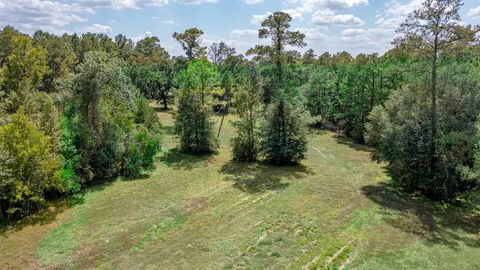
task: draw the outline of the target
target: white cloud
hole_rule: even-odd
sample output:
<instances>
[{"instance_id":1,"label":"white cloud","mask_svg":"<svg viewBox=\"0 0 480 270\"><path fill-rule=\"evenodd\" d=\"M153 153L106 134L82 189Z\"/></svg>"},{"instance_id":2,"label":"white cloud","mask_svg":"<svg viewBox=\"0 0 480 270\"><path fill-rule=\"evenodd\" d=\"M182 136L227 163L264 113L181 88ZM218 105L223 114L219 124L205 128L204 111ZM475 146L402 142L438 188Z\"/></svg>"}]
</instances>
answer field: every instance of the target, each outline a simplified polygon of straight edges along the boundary
<instances>
[{"instance_id":1,"label":"white cloud","mask_svg":"<svg viewBox=\"0 0 480 270\"><path fill-rule=\"evenodd\" d=\"M249 49L255 46L256 44L260 44L266 42L262 40L258 41L256 37L250 36L241 37L241 39L237 39L236 37L229 38L231 39L216 36L206 35L205 35L202 40L203 40L202 45L207 47L211 45L212 43L217 42L215 43L223 42L228 45L228 46L233 47L236 49L237 53L244 53Z\"/></svg>"},{"instance_id":2,"label":"white cloud","mask_svg":"<svg viewBox=\"0 0 480 270\"><path fill-rule=\"evenodd\" d=\"M339 15L335 14L332 10L325 9L327 10L320 10L315 12L312 16L312 21L314 24L321 25L330 25L328 24L337 25L361 25L365 23L363 20L353 15L349 14L343 14Z\"/></svg>"},{"instance_id":3,"label":"white cloud","mask_svg":"<svg viewBox=\"0 0 480 270\"><path fill-rule=\"evenodd\" d=\"M245 0L245 3L251 5L260 3L264 1L265 0Z\"/></svg>"},{"instance_id":4,"label":"white cloud","mask_svg":"<svg viewBox=\"0 0 480 270\"><path fill-rule=\"evenodd\" d=\"M90 13L94 13L93 9L74 3L63 3L52 1L33 0L29 1L25 0L12 0L8 1L1 1L0 10L0 24L6 25L8 24L13 25L25 31L33 31L38 29L51 30L56 33L62 28L67 26L72 23L76 23L83 22L87 20L83 15Z\"/></svg>"},{"instance_id":5,"label":"white cloud","mask_svg":"<svg viewBox=\"0 0 480 270\"><path fill-rule=\"evenodd\" d=\"M84 23L88 21L88 15L95 13L97 9L107 8L119 10L130 9L137 9L149 7L163 7L172 2L188 5L196 5L206 3L217 3L221 0L78 0L74 1L64 0L0 0L0 25L12 25L25 32L32 32L39 29L59 34L63 32L68 32L69 26L73 24ZM97 25L85 26L76 28L78 29L89 28L87 29L107 31L105 29L100 29Z\"/></svg>"},{"instance_id":6,"label":"white cloud","mask_svg":"<svg viewBox=\"0 0 480 270\"><path fill-rule=\"evenodd\" d=\"M77 30L80 32L86 32L104 34L108 34L112 33L112 29L111 27L107 25L98 24L94 24L90 26L86 26Z\"/></svg>"},{"instance_id":7,"label":"white cloud","mask_svg":"<svg viewBox=\"0 0 480 270\"><path fill-rule=\"evenodd\" d=\"M342 31L341 34L343 36L353 36L360 35L365 33L365 31L364 29L354 28L350 28Z\"/></svg>"},{"instance_id":8,"label":"white cloud","mask_svg":"<svg viewBox=\"0 0 480 270\"><path fill-rule=\"evenodd\" d=\"M253 15L251 21L252 24L259 24L263 21L269 16L273 14L272 12L266 12L268 13L257 15Z\"/></svg>"},{"instance_id":9,"label":"white cloud","mask_svg":"<svg viewBox=\"0 0 480 270\"><path fill-rule=\"evenodd\" d=\"M131 38L134 43L135 41L135 43L147 37L149 37L153 36L152 32L148 31L145 32L141 34L139 34Z\"/></svg>"},{"instance_id":10,"label":"white cloud","mask_svg":"<svg viewBox=\"0 0 480 270\"><path fill-rule=\"evenodd\" d=\"M217 3L220 1L218 0L175 0L178 2L183 4L192 5L197 5L207 3Z\"/></svg>"},{"instance_id":11,"label":"white cloud","mask_svg":"<svg viewBox=\"0 0 480 270\"><path fill-rule=\"evenodd\" d=\"M329 37L327 33L328 29L320 27L301 27L299 28L293 29L302 33L305 34L305 39L306 39L308 43L312 42L322 41L326 41Z\"/></svg>"},{"instance_id":12,"label":"white cloud","mask_svg":"<svg viewBox=\"0 0 480 270\"><path fill-rule=\"evenodd\" d=\"M79 0L78 3L84 6L95 8L102 8L106 7L116 9L135 9L152 6L161 7L165 6L169 4L169 0Z\"/></svg>"},{"instance_id":13,"label":"white cloud","mask_svg":"<svg viewBox=\"0 0 480 270\"><path fill-rule=\"evenodd\" d=\"M117 9L136 9L148 7L162 7L167 6L171 1L187 5L197 5L207 3L218 3L220 0L79 0L78 2L85 6L96 7L107 7Z\"/></svg>"},{"instance_id":14,"label":"white cloud","mask_svg":"<svg viewBox=\"0 0 480 270\"><path fill-rule=\"evenodd\" d=\"M295 4L299 4L303 7L306 12L312 12L317 10L321 8L327 8L336 10L341 9L345 9L352 8L358 6L365 6L369 4L369 0L288 0L288 3Z\"/></svg>"},{"instance_id":15,"label":"white cloud","mask_svg":"<svg viewBox=\"0 0 480 270\"><path fill-rule=\"evenodd\" d=\"M314 24L321 25L361 25L365 22L360 18L352 14L337 14L341 10L349 9L360 6L365 6L369 4L369 0L287 0L286 5L290 7L282 11L289 13L294 19L303 19L305 14L312 14L311 20Z\"/></svg>"},{"instance_id":16,"label":"white cloud","mask_svg":"<svg viewBox=\"0 0 480 270\"><path fill-rule=\"evenodd\" d=\"M258 34L258 30L250 29L234 29L236 30L232 30L230 33L231 36L241 37L246 36L255 36L255 38Z\"/></svg>"},{"instance_id":17,"label":"white cloud","mask_svg":"<svg viewBox=\"0 0 480 270\"><path fill-rule=\"evenodd\" d=\"M397 28L406 18L410 13L417 9L421 7L423 0L411 0L405 3L397 0L393 0L386 3L385 7L386 7L384 14L380 15L375 23L380 27L387 28Z\"/></svg>"},{"instance_id":18,"label":"white cloud","mask_svg":"<svg viewBox=\"0 0 480 270\"><path fill-rule=\"evenodd\" d=\"M301 10L297 9L285 9L281 11L287 13L293 18L291 19L303 19L303 12Z\"/></svg>"},{"instance_id":19,"label":"white cloud","mask_svg":"<svg viewBox=\"0 0 480 270\"><path fill-rule=\"evenodd\" d=\"M480 19L480 6L478 6L478 7L470 9L468 13L469 16L475 19Z\"/></svg>"}]
</instances>

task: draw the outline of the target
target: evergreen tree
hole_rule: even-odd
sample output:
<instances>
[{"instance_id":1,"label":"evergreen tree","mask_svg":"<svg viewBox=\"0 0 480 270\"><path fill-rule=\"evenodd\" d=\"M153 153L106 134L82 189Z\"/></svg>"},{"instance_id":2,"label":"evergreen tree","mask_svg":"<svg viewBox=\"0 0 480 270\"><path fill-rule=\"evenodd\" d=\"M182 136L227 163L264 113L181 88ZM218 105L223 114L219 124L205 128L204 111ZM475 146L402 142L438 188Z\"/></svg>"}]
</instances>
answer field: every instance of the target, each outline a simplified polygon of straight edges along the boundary
<instances>
[{"instance_id":1,"label":"evergreen tree","mask_svg":"<svg viewBox=\"0 0 480 270\"><path fill-rule=\"evenodd\" d=\"M274 95L263 97L268 104L273 97L273 102L267 111L261 134L261 152L269 162L277 164L284 164L297 162L303 158L307 149L306 130L306 124L307 116L304 112L303 106L299 101L298 80L297 71L294 66L285 63L288 58L288 53L284 53L285 46L305 47L304 41L305 35L299 32L289 30L292 18L289 14L281 12L275 12L262 22L262 27L259 31L259 38L270 38L272 42L270 46L258 46L252 52L259 54L266 52L270 63L274 63L273 73L270 77L271 89Z\"/></svg>"},{"instance_id":2,"label":"evergreen tree","mask_svg":"<svg viewBox=\"0 0 480 270\"><path fill-rule=\"evenodd\" d=\"M186 30L182 33L175 32L172 37L177 40L182 47L190 61L200 57L205 56L206 52L206 48L201 46L202 41L201 36L204 34L203 31L197 28L191 28Z\"/></svg>"},{"instance_id":3,"label":"evergreen tree","mask_svg":"<svg viewBox=\"0 0 480 270\"><path fill-rule=\"evenodd\" d=\"M260 79L252 67L248 73L243 76L243 77L237 85L233 101L233 105L238 119L233 122L234 127L237 129L237 136L232 140L233 152L233 157L236 161L247 162L252 162L257 159L259 152L259 120L261 105L261 84Z\"/></svg>"},{"instance_id":4,"label":"evergreen tree","mask_svg":"<svg viewBox=\"0 0 480 270\"><path fill-rule=\"evenodd\" d=\"M261 129L261 152L269 162L280 165L295 163L304 158L304 154L307 150L307 141L306 137L307 133L306 122L308 115L303 111L302 107L293 105L281 99L270 105L266 113L265 120Z\"/></svg>"},{"instance_id":5,"label":"evergreen tree","mask_svg":"<svg viewBox=\"0 0 480 270\"><path fill-rule=\"evenodd\" d=\"M210 108L208 102L209 94L218 83L216 68L213 64L209 63L207 59L203 58L190 63L187 69L181 72L178 79L181 88L178 94L177 109L175 116L175 132L180 141L180 149L184 152L199 154L210 153L216 150L217 144L213 128L213 123L210 119Z\"/></svg>"}]
</instances>

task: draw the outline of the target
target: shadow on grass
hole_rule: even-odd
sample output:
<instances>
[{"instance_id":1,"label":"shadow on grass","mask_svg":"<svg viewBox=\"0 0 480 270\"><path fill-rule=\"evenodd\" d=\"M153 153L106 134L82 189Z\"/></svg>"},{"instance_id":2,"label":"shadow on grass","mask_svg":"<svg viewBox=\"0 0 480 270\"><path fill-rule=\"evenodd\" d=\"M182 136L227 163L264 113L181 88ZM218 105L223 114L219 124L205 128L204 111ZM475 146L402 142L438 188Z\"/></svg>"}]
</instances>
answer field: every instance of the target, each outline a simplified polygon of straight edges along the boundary
<instances>
[{"instance_id":1,"label":"shadow on grass","mask_svg":"<svg viewBox=\"0 0 480 270\"><path fill-rule=\"evenodd\" d=\"M394 187L386 183L362 187L362 191L369 199L383 207L383 216L388 224L405 232L419 237L428 241L428 243L445 245L451 248L455 248L459 245L462 244L472 247L480 247L480 239L474 236L480 234L480 209L477 207L473 208L465 207L461 205L452 205L446 206L439 203L401 193Z\"/></svg>"},{"instance_id":2,"label":"shadow on grass","mask_svg":"<svg viewBox=\"0 0 480 270\"><path fill-rule=\"evenodd\" d=\"M288 187L290 183L282 182L284 180L296 180L304 178L311 173L306 166L300 164L285 166L275 166L265 163L242 163L231 161L221 167L221 172L227 174L226 181L230 181L234 182L233 186L241 191L249 193L260 193L272 190L280 190Z\"/></svg>"},{"instance_id":3,"label":"shadow on grass","mask_svg":"<svg viewBox=\"0 0 480 270\"><path fill-rule=\"evenodd\" d=\"M162 128L164 132L164 134L171 136L175 136L175 131L173 126L169 125L164 125Z\"/></svg>"},{"instance_id":4,"label":"shadow on grass","mask_svg":"<svg viewBox=\"0 0 480 270\"><path fill-rule=\"evenodd\" d=\"M328 130L322 128L310 127L309 129L309 133L312 135L324 135L329 132L328 131Z\"/></svg>"},{"instance_id":5,"label":"shadow on grass","mask_svg":"<svg viewBox=\"0 0 480 270\"><path fill-rule=\"evenodd\" d=\"M146 180L150 178L151 174L151 173L155 168L156 167L152 167L150 168L144 169L139 175L131 176L124 176L120 179L123 181L130 182L142 180Z\"/></svg>"},{"instance_id":6,"label":"shadow on grass","mask_svg":"<svg viewBox=\"0 0 480 270\"><path fill-rule=\"evenodd\" d=\"M158 106L154 106L153 108L155 112L164 113L173 113L174 110L173 110L172 106L167 106L169 107L165 109L163 105L156 105Z\"/></svg>"},{"instance_id":7,"label":"shadow on grass","mask_svg":"<svg viewBox=\"0 0 480 270\"><path fill-rule=\"evenodd\" d=\"M166 165L175 169L182 169L186 170L195 168L201 166L205 162L211 159L211 155L197 155L187 154L182 152L175 148L169 150L160 157L159 160Z\"/></svg>"},{"instance_id":8,"label":"shadow on grass","mask_svg":"<svg viewBox=\"0 0 480 270\"><path fill-rule=\"evenodd\" d=\"M58 215L69 209L82 204L85 202L85 195L92 192L98 192L103 190L114 184L118 179L112 179L108 180L98 180L90 182L79 192L65 197L62 197L48 201L46 206L38 211L17 219L4 221L0 222L0 235L7 237L9 232L20 231L26 227L37 225L46 225L54 221Z\"/></svg>"},{"instance_id":9,"label":"shadow on grass","mask_svg":"<svg viewBox=\"0 0 480 270\"><path fill-rule=\"evenodd\" d=\"M373 154L373 151L374 149L366 145L357 143L352 139L348 137L340 135L334 135L334 137L339 144L348 146L349 147L357 151L369 152L369 153Z\"/></svg>"},{"instance_id":10,"label":"shadow on grass","mask_svg":"<svg viewBox=\"0 0 480 270\"><path fill-rule=\"evenodd\" d=\"M66 198L57 199L57 200L49 202L47 207L44 209L42 209L37 212L17 220L6 221L0 222L0 235L8 238L8 233L11 232L20 231L29 226L40 225L45 225L50 223L54 221L58 215L62 213L68 209L80 204L84 204L84 192L78 194L72 195Z\"/></svg>"}]
</instances>

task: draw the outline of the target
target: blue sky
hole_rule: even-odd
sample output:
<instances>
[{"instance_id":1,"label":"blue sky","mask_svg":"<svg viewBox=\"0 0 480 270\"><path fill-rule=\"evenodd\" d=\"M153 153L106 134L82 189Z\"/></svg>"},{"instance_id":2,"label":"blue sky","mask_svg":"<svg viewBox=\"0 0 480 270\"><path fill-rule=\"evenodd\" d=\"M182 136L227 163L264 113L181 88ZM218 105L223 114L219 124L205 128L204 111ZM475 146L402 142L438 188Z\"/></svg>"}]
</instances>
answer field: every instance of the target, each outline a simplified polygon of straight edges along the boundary
<instances>
[{"instance_id":1,"label":"blue sky","mask_svg":"<svg viewBox=\"0 0 480 270\"><path fill-rule=\"evenodd\" d=\"M206 33L203 38L204 46L221 40L237 48L238 52L243 53L249 48L262 42L256 36L261 20L271 12L282 10L290 13L293 17L292 28L300 31L306 34L307 48L312 48L319 54L325 51L333 53L345 50L353 54L378 52L383 53L391 47L390 43L395 34L394 30L407 14L419 6L423 0L241 0L79 0L75 1L59 0L0 0L0 25L12 25L25 32L31 33L38 28L59 34L65 32L72 33L97 32L114 36L121 33L135 40L154 35L159 37L162 45L173 55L183 54L181 49L171 37L174 31L180 32L189 27L198 27ZM471 24L480 24L480 0L466 0L461 12L463 22Z\"/></svg>"}]
</instances>

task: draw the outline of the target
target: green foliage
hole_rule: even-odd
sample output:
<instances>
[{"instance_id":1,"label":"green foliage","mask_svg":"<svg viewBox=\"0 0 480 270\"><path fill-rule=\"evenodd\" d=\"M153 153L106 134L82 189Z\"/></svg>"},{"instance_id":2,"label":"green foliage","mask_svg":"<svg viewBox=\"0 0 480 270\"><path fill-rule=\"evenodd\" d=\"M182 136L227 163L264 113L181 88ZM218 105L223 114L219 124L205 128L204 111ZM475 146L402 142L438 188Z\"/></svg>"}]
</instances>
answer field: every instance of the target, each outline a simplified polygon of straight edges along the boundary
<instances>
[{"instance_id":1,"label":"green foliage","mask_svg":"<svg viewBox=\"0 0 480 270\"><path fill-rule=\"evenodd\" d=\"M177 109L175 116L175 134L179 137L181 150L185 152L201 154L202 153L210 153L216 150L217 144L216 139L214 135L213 124L210 118L209 95L218 83L218 77L215 66L204 59L200 59L190 63L187 69L183 70L178 77L179 84L181 88L178 94Z\"/></svg>"},{"instance_id":2,"label":"green foliage","mask_svg":"<svg viewBox=\"0 0 480 270\"><path fill-rule=\"evenodd\" d=\"M74 143L74 138L75 132L74 128L78 123L78 118L74 110L74 106L68 105L64 110L61 120L60 147L61 160L60 183L65 193L74 193L80 191L81 186L80 183L80 179L77 173L80 168L80 157L78 153L76 145Z\"/></svg>"},{"instance_id":3,"label":"green foliage","mask_svg":"<svg viewBox=\"0 0 480 270\"><path fill-rule=\"evenodd\" d=\"M247 55L257 54L257 58L265 60L263 71L261 74L265 77L264 102L268 104L284 93L278 93L282 89L296 89L291 86L292 80L284 73L293 74L292 70L285 71L285 65L288 61L290 52L285 52L285 46L302 47L306 46L305 40L305 35L297 31L293 31L289 30L292 18L288 13L280 12L275 12L267 17L262 23L262 27L259 31L258 37L271 40L271 46L257 46L247 52ZM293 67L288 65L287 68Z\"/></svg>"},{"instance_id":4,"label":"green foliage","mask_svg":"<svg viewBox=\"0 0 480 270\"><path fill-rule=\"evenodd\" d=\"M140 124L144 126L150 130L161 134L161 124L158 119L157 115L154 109L150 105L147 99L143 97L138 97L135 102L134 121L136 124Z\"/></svg>"},{"instance_id":5,"label":"green foliage","mask_svg":"<svg viewBox=\"0 0 480 270\"><path fill-rule=\"evenodd\" d=\"M22 107L18 112L12 116L12 121L8 124L0 127L0 219L6 212L10 218L24 215L41 207L45 202L45 197L46 193L60 188L59 183L60 158L53 151L51 138L41 133L28 119Z\"/></svg>"},{"instance_id":6,"label":"green foliage","mask_svg":"<svg viewBox=\"0 0 480 270\"><path fill-rule=\"evenodd\" d=\"M134 42L130 39L128 39L125 35L121 34L118 35L114 37L115 45L120 57L124 60L129 60L131 57L133 53L134 47Z\"/></svg>"},{"instance_id":7,"label":"green foliage","mask_svg":"<svg viewBox=\"0 0 480 270\"><path fill-rule=\"evenodd\" d=\"M44 75L48 73L49 69L47 65L47 52L45 49L33 46L32 41L28 36L20 36L12 38L12 49L8 58L8 66L5 83L7 91L14 91L23 88L29 89L38 87L41 83Z\"/></svg>"},{"instance_id":8,"label":"green foliage","mask_svg":"<svg viewBox=\"0 0 480 270\"><path fill-rule=\"evenodd\" d=\"M436 143L438 152L436 169L431 172L431 135L429 93L425 89L425 81L420 81L413 83L393 93L383 107L379 106L374 109L370 115L366 135L367 142L377 147L375 154L378 159L389 161L388 170L395 183L409 192L420 192L430 197L438 199L451 199L464 190L477 185L475 162L477 138L475 129L477 117L471 117L480 114L480 107L476 100L480 90L480 82L476 70L471 68L470 64L461 64L452 62L446 67L441 69L439 80L440 84L438 101L439 133ZM455 78L451 77L451 73L456 74Z\"/></svg>"},{"instance_id":9,"label":"green foliage","mask_svg":"<svg viewBox=\"0 0 480 270\"><path fill-rule=\"evenodd\" d=\"M321 61L327 63L323 65L313 65L306 67L305 76L308 82L303 87L303 92L306 99L306 107L317 120L316 126L335 130L353 138L358 142L363 143L365 126L369 114L375 106L383 104L393 90L400 88L405 83L406 77L411 77L418 65L408 60L400 61L394 60L389 56L380 58L375 54L369 55L359 54L355 60L348 53L341 53L334 55L322 55ZM410 67L413 72L400 72Z\"/></svg>"},{"instance_id":10,"label":"green foliage","mask_svg":"<svg viewBox=\"0 0 480 270\"><path fill-rule=\"evenodd\" d=\"M34 33L33 38L33 45L44 48L47 53L47 64L50 70L43 78L41 88L44 92L56 92L59 90L57 86L57 80L65 78L72 72L77 60L76 56L71 43L69 41L65 36L60 37L40 30Z\"/></svg>"},{"instance_id":11,"label":"green foliage","mask_svg":"<svg viewBox=\"0 0 480 270\"><path fill-rule=\"evenodd\" d=\"M117 47L115 43L109 36L105 34L101 34L93 33L88 32L79 37L75 34L70 36L72 45L75 52L77 56L81 63L85 61L85 57L87 53L96 51L97 52L101 52L113 57L117 57L119 53Z\"/></svg>"},{"instance_id":12,"label":"green foliage","mask_svg":"<svg viewBox=\"0 0 480 270\"><path fill-rule=\"evenodd\" d=\"M237 161L246 162L251 162L256 161L259 151L259 120L261 104L261 84L259 76L251 69L238 84L233 100L233 104L238 120L234 121L233 125L237 130L237 136L232 141L233 158Z\"/></svg>"},{"instance_id":13,"label":"green foliage","mask_svg":"<svg viewBox=\"0 0 480 270\"><path fill-rule=\"evenodd\" d=\"M79 67L80 71L74 82L77 93L78 104L76 109L80 118L76 129L76 143L81 159L80 174L84 183L95 179L109 179L124 173L130 176L137 174L145 166L152 166L147 157L154 155L160 148L151 146L153 140L158 140L159 125L153 109L149 108L146 100L139 97L137 90L132 84L124 69L118 66L118 60L109 58L107 54L99 52L94 52L85 54L85 62ZM154 134L149 134L142 143L135 134L144 126L150 128Z\"/></svg>"},{"instance_id":14,"label":"green foliage","mask_svg":"<svg viewBox=\"0 0 480 270\"><path fill-rule=\"evenodd\" d=\"M210 119L208 106L202 105L202 95L197 91L189 89L180 89L177 104L177 111L175 115L175 133L178 137L180 141L180 147L183 152L199 154L210 153L216 150L217 145L213 127L213 123Z\"/></svg>"},{"instance_id":15,"label":"green foliage","mask_svg":"<svg viewBox=\"0 0 480 270\"><path fill-rule=\"evenodd\" d=\"M0 32L0 66L4 66L8 61L8 58L13 48L12 43L13 38L22 35L18 30L11 26L5 26Z\"/></svg>"},{"instance_id":16,"label":"green foliage","mask_svg":"<svg viewBox=\"0 0 480 270\"><path fill-rule=\"evenodd\" d=\"M286 101L280 100L270 105L266 113L266 117L261 129L261 151L267 161L276 164L286 164L295 163L303 159L307 148L307 140L306 136L307 132L306 123L308 116L298 104L292 104Z\"/></svg>"},{"instance_id":17,"label":"green foliage","mask_svg":"<svg viewBox=\"0 0 480 270\"><path fill-rule=\"evenodd\" d=\"M211 63L205 58L200 58L202 59L195 60L190 63L186 69L181 71L178 76L177 79L179 87L183 89L194 89L206 98L209 92L213 90L218 84L218 80L219 80L216 66ZM201 103L205 103L206 99L205 101Z\"/></svg>"},{"instance_id":18,"label":"green foliage","mask_svg":"<svg viewBox=\"0 0 480 270\"><path fill-rule=\"evenodd\" d=\"M36 124L40 131L46 135L52 137L54 145L57 150L58 146L58 137L60 128L59 113L57 107L55 106L53 98L48 94L41 92L36 91L32 93L27 95L21 105L25 107L25 111L31 121Z\"/></svg>"},{"instance_id":19,"label":"green foliage","mask_svg":"<svg viewBox=\"0 0 480 270\"><path fill-rule=\"evenodd\" d=\"M161 47L159 37L146 37L136 43L135 49L133 51L133 55L130 60L132 63L139 65L151 64L150 65L156 64L165 63L169 57L168 53L165 49Z\"/></svg>"},{"instance_id":20,"label":"green foliage","mask_svg":"<svg viewBox=\"0 0 480 270\"><path fill-rule=\"evenodd\" d=\"M228 58L234 55L235 55L236 51L235 48L231 48L224 42L217 43L215 42L209 47L208 54L212 62L217 65L222 65L225 61Z\"/></svg>"},{"instance_id":21,"label":"green foliage","mask_svg":"<svg viewBox=\"0 0 480 270\"><path fill-rule=\"evenodd\" d=\"M172 37L177 40L182 47L186 54L189 60L191 60L205 56L206 48L200 46L202 41L201 36L203 35L203 31L197 28L191 28L186 30L182 33L175 32Z\"/></svg>"},{"instance_id":22,"label":"green foliage","mask_svg":"<svg viewBox=\"0 0 480 270\"><path fill-rule=\"evenodd\" d=\"M336 115L336 108L338 104L338 95L336 91L336 74L326 69L319 69L312 74L310 79L305 86L306 107L312 116L331 121L335 119ZM319 124L325 127L328 127L328 124L319 122Z\"/></svg>"},{"instance_id":23,"label":"green foliage","mask_svg":"<svg viewBox=\"0 0 480 270\"><path fill-rule=\"evenodd\" d=\"M164 109L168 109L168 105L173 104L173 96L172 92L173 82L173 67L169 63L165 63L160 65L147 65L135 66L131 68L130 73L130 77L132 78L132 82L141 90L145 97L161 101Z\"/></svg>"},{"instance_id":24,"label":"green foliage","mask_svg":"<svg viewBox=\"0 0 480 270\"><path fill-rule=\"evenodd\" d=\"M157 153L160 149L160 139L159 135L153 132L149 132L148 129L143 126L139 125L127 136L125 144L125 159L123 162L124 169L123 173L125 176L132 177L138 176L141 172L141 169L145 169L150 168L153 166L155 159L154 159Z\"/></svg>"}]
</instances>

